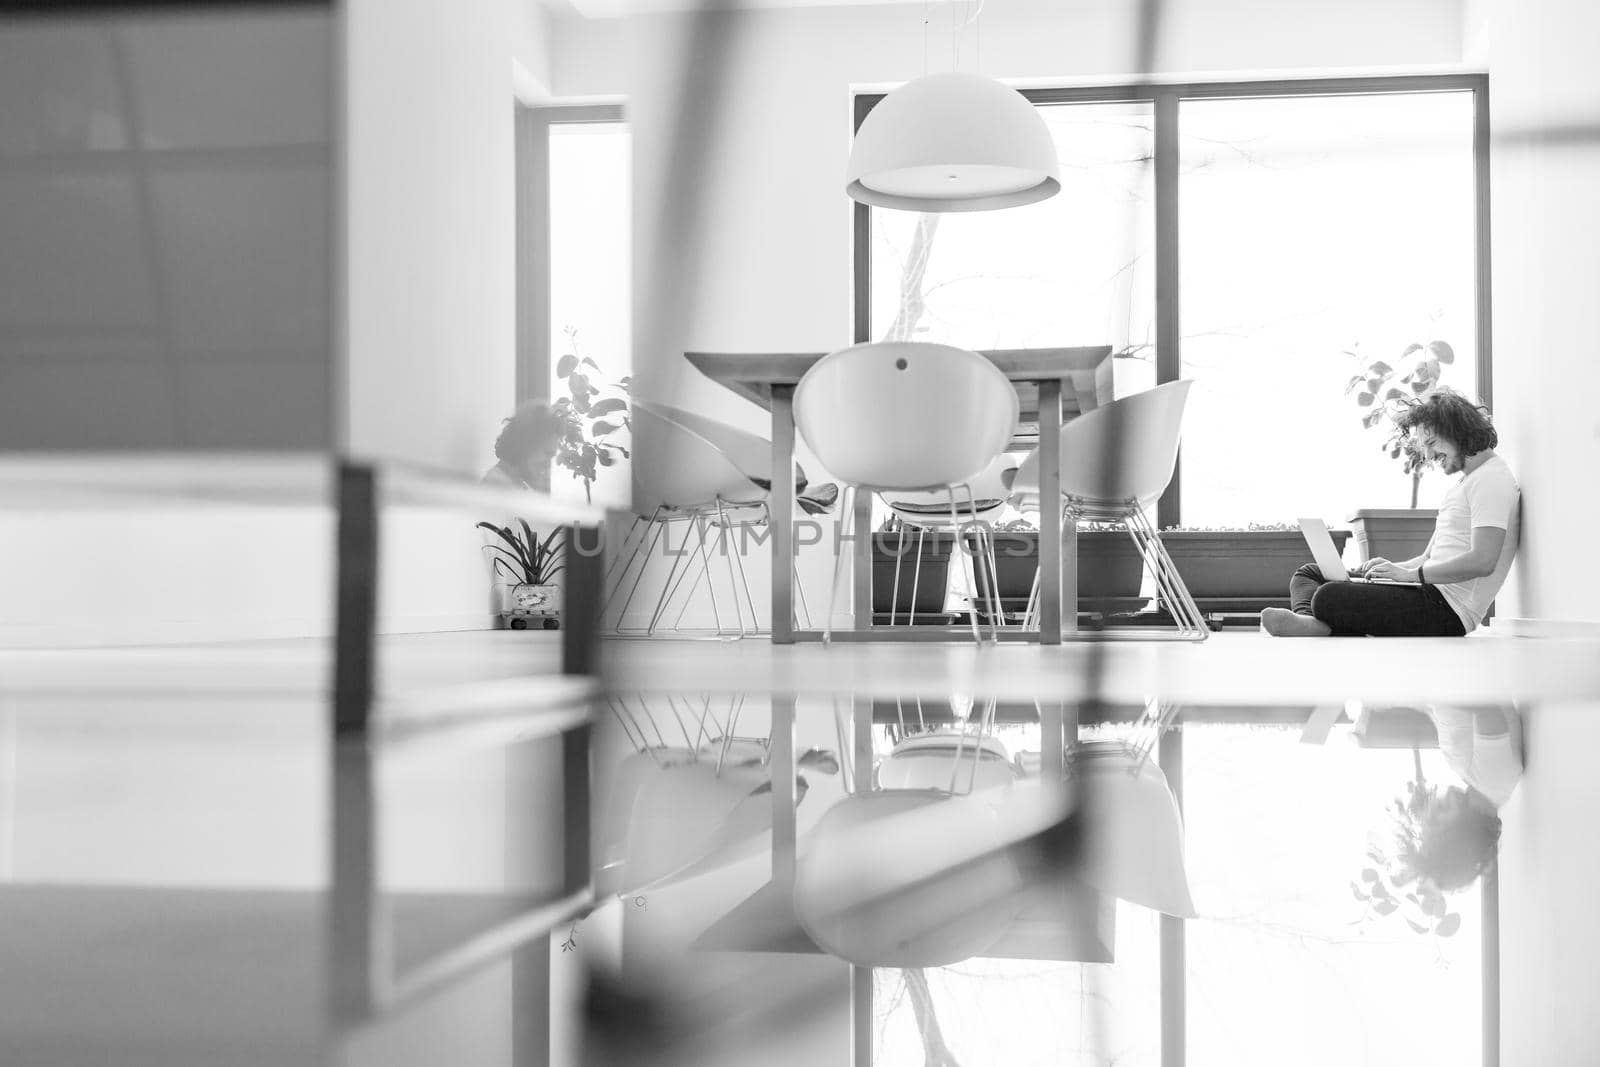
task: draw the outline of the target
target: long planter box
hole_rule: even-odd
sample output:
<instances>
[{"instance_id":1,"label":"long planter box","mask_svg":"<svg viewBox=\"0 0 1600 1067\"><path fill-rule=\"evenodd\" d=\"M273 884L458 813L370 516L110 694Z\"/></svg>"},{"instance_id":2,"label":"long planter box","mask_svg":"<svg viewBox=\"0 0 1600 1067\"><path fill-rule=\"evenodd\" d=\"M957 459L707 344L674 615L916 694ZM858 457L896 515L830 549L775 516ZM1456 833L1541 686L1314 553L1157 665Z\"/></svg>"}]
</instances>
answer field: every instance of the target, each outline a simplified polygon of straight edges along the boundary
<instances>
[{"instance_id":1,"label":"long planter box","mask_svg":"<svg viewBox=\"0 0 1600 1067\"><path fill-rule=\"evenodd\" d=\"M1311 561L1310 552L1300 531L1168 531L1160 535L1191 595L1196 598L1249 598L1272 599L1287 597L1290 578L1298 567ZM1329 531L1341 553L1351 535L1350 531Z\"/></svg>"},{"instance_id":2,"label":"long planter box","mask_svg":"<svg viewBox=\"0 0 1600 1067\"><path fill-rule=\"evenodd\" d=\"M1167 531L1161 537L1191 594L1197 598L1240 599L1285 599L1290 578L1298 567L1312 560L1299 530L1283 531ZM1142 564L1131 538L1123 530L1079 532L1079 597L1083 600L1138 597L1143 576ZM995 534L999 596L1008 600L1028 597L1038 561L1038 536L1036 532L1020 531ZM1350 531L1334 530L1329 532L1342 552L1351 535Z\"/></svg>"},{"instance_id":3,"label":"long planter box","mask_svg":"<svg viewBox=\"0 0 1600 1067\"><path fill-rule=\"evenodd\" d=\"M1080 601L1115 598L1133 598L1139 595L1143 571L1141 560L1130 536L1123 530L1083 531L1078 534L1078 593ZM1030 594L1039 558L1038 533L1034 531L1007 531L994 534L999 596L1008 603L1026 600ZM980 569L980 593L987 595L987 567Z\"/></svg>"}]
</instances>

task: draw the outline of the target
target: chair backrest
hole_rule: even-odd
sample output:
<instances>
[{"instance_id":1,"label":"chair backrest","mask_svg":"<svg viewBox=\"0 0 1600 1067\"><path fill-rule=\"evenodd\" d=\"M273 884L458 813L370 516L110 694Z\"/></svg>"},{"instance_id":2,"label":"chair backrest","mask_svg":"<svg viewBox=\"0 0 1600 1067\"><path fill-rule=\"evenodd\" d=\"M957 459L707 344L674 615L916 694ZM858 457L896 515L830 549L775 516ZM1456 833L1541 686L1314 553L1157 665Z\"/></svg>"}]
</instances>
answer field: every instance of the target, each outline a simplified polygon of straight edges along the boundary
<instances>
[{"instance_id":1,"label":"chair backrest","mask_svg":"<svg viewBox=\"0 0 1600 1067\"><path fill-rule=\"evenodd\" d=\"M1015 429L1019 408L1015 388L989 360L977 353L945 345L917 342L880 342L855 345L823 357L801 378L793 402L798 431L828 473L852 485L894 490L924 489L972 480L1005 448Z\"/></svg>"},{"instance_id":2,"label":"chair backrest","mask_svg":"<svg viewBox=\"0 0 1600 1067\"><path fill-rule=\"evenodd\" d=\"M1095 408L1068 422L1062 429L1060 449L1062 493L1088 501L1122 501L1134 498L1145 504L1159 496L1171 480L1181 435L1181 420L1193 382L1186 380L1166 384ZM1039 493L1039 457L1037 448L1021 463L1012 488L1017 494Z\"/></svg>"},{"instance_id":3,"label":"chair backrest","mask_svg":"<svg viewBox=\"0 0 1600 1067\"><path fill-rule=\"evenodd\" d=\"M634 439L632 462L635 513L649 516L659 505L671 508L694 508L720 501L734 503L755 503L766 499L767 494L724 453L704 437L648 408L635 405L632 416Z\"/></svg>"},{"instance_id":4,"label":"chair backrest","mask_svg":"<svg viewBox=\"0 0 1600 1067\"><path fill-rule=\"evenodd\" d=\"M772 444L768 439L708 416L654 401L634 400L634 409L643 409L677 424L699 435L718 449L750 478L771 483L771 462ZM795 466L796 483L799 488L805 485L806 477L803 467L797 462Z\"/></svg>"}]
</instances>

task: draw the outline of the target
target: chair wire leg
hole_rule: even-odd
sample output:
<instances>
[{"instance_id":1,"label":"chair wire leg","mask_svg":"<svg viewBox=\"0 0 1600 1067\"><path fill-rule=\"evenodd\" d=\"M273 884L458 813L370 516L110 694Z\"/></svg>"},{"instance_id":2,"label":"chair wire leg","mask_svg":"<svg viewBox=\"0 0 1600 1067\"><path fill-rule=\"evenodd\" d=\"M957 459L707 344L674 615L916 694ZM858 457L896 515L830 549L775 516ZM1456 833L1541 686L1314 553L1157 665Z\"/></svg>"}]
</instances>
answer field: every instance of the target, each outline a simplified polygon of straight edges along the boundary
<instances>
[{"instance_id":1,"label":"chair wire leg","mask_svg":"<svg viewBox=\"0 0 1600 1067\"><path fill-rule=\"evenodd\" d=\"M683 576L679 572L679 568L684 565L690 529L686 525L683 538L677 549L673 550L670 538L670 524L663 538L665 551L672 556L672 564L645 632L648 637L653 634L663 612L683 580Z\"/></svg>"},{"instance_id":2,"label":"chair wire leg","mask_svg":"<svg viewBox=\"0 0 1600 1067\"><path fill-rule=\"evenodd\" d=\"M717 505L720 521L725 534L724 548L731 555L730 566L730 583L733 579L732 563L737 565L739 583L744 592L751 619L751 625L748 631L744 628L742 612L739 616L742 637L752 633L761 633L759 620L743 562L743 537L740 538L741 544L736 548L729 548L726 540L731 540L735 527L742 532L747 528L742 525L736 527L728 522L722 500L718 498ZM737 612L737 590L735 596Z\"/></svg>"},{"instance_id":3,"label":"chair wire leg","mask_svg":"<svg viewBox=\"0 0 1600 1067\"><path fill-rule=\"evenodd\" d=\"M1159 600L1172 604L1173 598L1170 575L1166 573L1162 562L1143 525L1130 513L1124 517L1124 526L1133 540L1142 562L1155 581ZM1174 618L1179 635L1187 636L1186 619L1175 609Z\"/></svg>"},{"instance_id":4,"label":"chair wire leg","mask_svg":"<svg viewBox=\"0 0 1600 1067\"><path fill-rule=\"evenodd\" d=\"M1168 576L1168 582L1171 588L1168 594L1170 608L1181 630L1196 640L1204 640L1210 635L1204 619L1159 535L1141 509L1137 518L1151 544L1153 553Z\"/></svg>"},{"instance_id":5,"label":"chair wire leg","mask_svg":"<svg viewBox=\"0 0 1600 1067\"><path fill-rule=\"evenodd\" d=\"M703 572L712 608L714 621L718 637L726 636L715 589L715 582L706 541L706 535L710 522L709 516L700 514L697 518L697 528L699 532L699 553L703 566ZM692 596L693 587L689 592Z\"/></svg>"},{"instance_id":6,"label":"chair wire leg","mask_svg":"<svg viewBox=\"0 0 1600 1067\"><path fill-rule=\"evenodd\" d=\"M673 621L671 628L675 633L682 633L682 621L702 580L706 581L710 593L714 597L714 591L711 587L713 579L709 566L702 553L689 561L668 599L669 604L683 587L685 582L689 582L688 588L684 593L678 612ZM693 580L688 580L692 572ZM702 544L704 534L702 529Z\"/></svg>"},{"instance_id":7,"label":"chair wire leg","mask_svg":"<svg viewBox=\"0 0 1600 1067\"><path fill-rule=\"evenodd\" d=\"M610 597L615 594L616 587L613 583L614 578L619 586L622 577L626 575L628 566L623 564L619 573L618 568L623 562L628 546L643 527L647 531L649 523L654 521L654 515L649 519L636 514L625 535L617 553L607 567L603 581L603 587L611 591L602 609L609 607ZM633 556L626 556L630 565ZM637 552L638 547L636 544L633 551Z\"/></svg>"},{"instance_id":8,"label":"chair wire leg","mask_svg":"<svg viewBox=\"0 0 1600 1067\"><path fill-rule=\"evenodd\" d=\"M903 560L905 539L905 524L901 521L899 525L894 576L891 597L889 625L893 627L896 623L898 604L898 598ZM908 621L914 624L915 606L915 583L913 589L912 605L909 613L912 618ZM918 560L920 564L920 537L919 540L919 555Z\"/></svg>"},{"instance_id":9,"label":"chair wire leg","mask_svg":"<svg viewBox=\"0 0 1600 1067\"><path fill-rule=\"evenodd\" d=\"M739 554L730 550L729 543L731 531L722 499L718 497L715 502L719 531L717 550L724 555L730 580L730 592L732 596L739 639L742 639L749 634L744 621L743 607L739 602L739 579L743 574L742 558L739 559L737 575L735 571L735 559ZM747 601L750 598L747 582L744 587ZM752 621L754 616L754 610L752 605Z\"/></svg>"},{"instance_id":10,"label":"chair wire leg","mask_svg":"<svg viewBox=\"0 0 1600 1067\"><path fill-rule=\"evenodd\" d=\"M1206 624L1204 616L1189 591L1157 531L1148 525L1148 519L1141 515L1155 540L1158 552L1171 574L1178 599L1187 610L1197 639L1206 640L1211 632Z\"/></svg>"},{"instance_id":11,"label":"chair wire leg","mask_svg":"<svg viewBox=\"0 0 1600 1067\"><path fill-rule=\"evenodd\" d=\"M995 557L994 544L987 521L978 518L977 502L971 483L963 483L972 517L972 523L977 539L977 547L982 556L974 556L974 571L976 573L980 558L987 569L987 582L980 585L980 593L983 597L990 617L990 636L993 643L998 644L1001 619L1001 610L998 591L997 561Z\"/></svg>"},{"instance_id":12,"label":"chair wire leg","mask_svg":"<svg viewBox=\"0 0 1600 1067\"><path fill-rule=\"evenodd\" d=\"M952 558L958 557L962 551L962 529L957 510L954 488L947 485L946 490L952 527L954 532L955 542L952 548ZM972 572L968 571L966 575L968 590L968 612L970 625L975 643L982 645L982 637L978 626L976 608L977 593L972 581Z\"/></svg>"},{"instance_id":13,"label":"chair wire leg","mask_svg":"<svg viewBox=\"0 0 1600 1067\"><path fill-rule=\"evenodd\" d=\"M1137 531L1135 536L1141 552L1157 581L1158 587L1172 613L1179 634L1189 639L1203 640L1210 634L1202 617L1158 535L1136 503L1124 521L1131 534Z\"/></svg>"},{"instance_id":14,"label":"chair wire leg","mask_svg":"<svg viewBox=\"0 0 1600 1067\"><path fill-rule=\"evenodd\" d=\"M643 550L638 571L628 594L618 612L615 633L623 633L623 624L630 606L649 565L649 561L668 528L668 521L661 517L662 509L658 507L650 520L651 528L647 547L643 536L635 550L635 555L640 555L640 550ZM618 589L627 576L625 569L619 579Z\"/></svg>"},{"instance_id":15,"label":"chair wire leg","mask_svg":"<svg viewBox=\"0 0 1600 1067\"><path fill-rule=\"evenodd\" d=\"M648 636L653 636L671 600L676 594L689 574L693 566L693 561L687 549L690 535L698 530L697 516L690 515L687 521L683 538L674 557L673 565L646 632ZM679 573L679 566L683 565L683 572Z\"/></svg>"},{"instance_id":16,"label":"chair wire leg","mask_svg":"<svg viewBox=\"0 0 1600 1067\"><path fill-rule=\"evenodd\" d=\"M920 567L927 529L918 525L912 588L908 614L908 625L915 625L917 599L920 586ZM904 525L902 522L901 533L900 555L897 559L897 580L900 561L903 557L904 539Z\"/></svg>"},{"instance_id":17,"label":"chair wire leg","mask_svg":"<svg viewBox=\"0 0 1600 1067\"><path fill-rule=\"evenodd\" d=\"M824 647L828 647L831 642L832 625L838 594L839 581L843 562L846 554L841 544L840 551L836 552L830 591L828 613L824 621L823 636L822 640ZM840 521L847 521L847 517L854 514L849 506L854 494L859 491L853 486L846 486L841 494Z\"/></svg>"}]
</instances>

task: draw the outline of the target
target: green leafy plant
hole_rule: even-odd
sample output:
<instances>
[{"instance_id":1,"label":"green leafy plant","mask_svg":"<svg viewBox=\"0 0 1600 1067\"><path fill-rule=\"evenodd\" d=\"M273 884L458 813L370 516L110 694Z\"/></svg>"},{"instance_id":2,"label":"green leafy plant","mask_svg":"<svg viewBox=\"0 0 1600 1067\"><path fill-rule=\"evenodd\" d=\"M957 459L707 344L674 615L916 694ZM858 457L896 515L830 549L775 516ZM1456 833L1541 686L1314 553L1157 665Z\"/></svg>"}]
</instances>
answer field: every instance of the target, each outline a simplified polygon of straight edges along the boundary
<instances>
[{"instance_id":1,"label":"green leafy plant","mask_svg":"<svg viewBox=\"0 0 1600 1067\"><path fill-rule=\"evenodd\" d=\"M584 482L586 498L592 501L592 487L600 468L613 466L619 457L631 458L630 450L615 437L625 431L631 435L630 401L632 378L626 375L614 383L606 381L598 364L591 358L577 355L577 331L569 326L565 331L571 350L557 361L556 374L565 381L569 394L555 400L551 407L561 419L562 433L557 445L556 463Z\"/></svg>"},{"instance_id":2,"label":"green leafy plant","mask_svg":"<svg viewBox=\"0 0 1600 1067\"><path fill-rule=\"evenodd\" d=\"M475 525L497 536L501 542L486 546L493 554L493 573L509 578L514 584L547 585L564 569L564 530L559 528L540 541L526 521L518 520L519 529L508 526L501 527L488 522L480 522Z\"/></svg>"},{"instance_id":3,"label":"green leafy plant","mask_svg":"<svg viewBox=\"0 0 1600 1067\"><path fill-rule=\"evenodd\" d=\"M1454 350L1446 341L1434 340L1425 344L1409 343L1393 363L1380 359L1369 361L1358 351L1351 349L1344 352L1364 366L1348 380L1345 393L1353 396L1362 411L1362 427L1384 433L1383 448L1393 459L1402 460L1403 472L1412 478L1411 507L1417 507L1421 477L1427 461L1419 445L1396 424L1396 416L1404 403L1421 396L1438 385L1444 366L1455 362Z\"/></svg>"}]
</instances>

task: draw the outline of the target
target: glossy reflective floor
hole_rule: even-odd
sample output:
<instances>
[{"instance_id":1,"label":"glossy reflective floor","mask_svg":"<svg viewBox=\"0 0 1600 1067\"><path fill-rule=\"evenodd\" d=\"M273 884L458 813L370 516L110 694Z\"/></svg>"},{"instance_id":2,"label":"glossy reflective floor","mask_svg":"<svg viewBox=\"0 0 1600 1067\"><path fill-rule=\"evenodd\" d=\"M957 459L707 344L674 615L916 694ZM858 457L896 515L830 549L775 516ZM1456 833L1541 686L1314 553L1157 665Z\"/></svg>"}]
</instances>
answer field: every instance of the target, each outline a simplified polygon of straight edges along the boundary
<instances>
[{"instance_id":1,"label":"glossy reflective floor","mask_svg":"<svg viewBox=\"0 0 1600 1067\"><path fill-rule=\"evenodd\" d=\"M526 909L562 898L561 746L542 729L456 730L440 745L396 727L358 755L365 790L336 789L341 754L326 734L326 649L312 642L0 655L0 1061L32 1064L563 1063L924 1063L931 1049L970 1064L1158 1064L1177 1032L1189 1063L1480 1063L1494 976L1562 967L1561 939L1600 937L1539 918L1600 883L1588 851L1556 847L1600 812L1600 797L1579 768L1599 737L1600 650L1585 641L1283 642L1228 632L1200 646L1125 643L1044 649L907 646L775 648L763 641L613 641L606 646L608 689L594 706L590 840L595 899L541 939L407 992L407 982ZM1392 834L1391 806L1413 783L1464 784L1449 733L1479 715L1515 722L1528 768L1501 809L1503 862L1497 876L1435 902L1368 853ZM390 637L379 645L390 721L409 724L503 701L564 701L561 681L515 682L553 671L559 647L550 635L498 633ZM356 825L378 869L360 939L335 923ZM339 1010L354 953L396 996L366 1015ZM1497 1020L1509 1034L1527 1015L1509 984Z\"/></svg>"}]
</instances>

